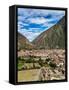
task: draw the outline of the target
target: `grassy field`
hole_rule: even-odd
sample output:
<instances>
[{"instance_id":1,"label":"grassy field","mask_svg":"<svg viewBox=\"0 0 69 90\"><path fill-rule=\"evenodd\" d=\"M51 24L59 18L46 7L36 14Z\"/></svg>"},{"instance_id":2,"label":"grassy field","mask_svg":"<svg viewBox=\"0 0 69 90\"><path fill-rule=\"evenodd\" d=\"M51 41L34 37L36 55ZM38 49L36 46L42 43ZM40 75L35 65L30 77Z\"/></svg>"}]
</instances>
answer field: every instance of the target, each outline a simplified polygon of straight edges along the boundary
<instances>
[{"instance_id":1,"label":"grassy field","mask_svg":"<svg viewBox=\"0 0 69 90\"><path fill-rule=\"evenodd\" d=\"M34 81L38 80L38 77L39 69L35 69L31 70L26 70L18 71L18 82L23 82L30 81Z\"/></svg>"}]
</instances>

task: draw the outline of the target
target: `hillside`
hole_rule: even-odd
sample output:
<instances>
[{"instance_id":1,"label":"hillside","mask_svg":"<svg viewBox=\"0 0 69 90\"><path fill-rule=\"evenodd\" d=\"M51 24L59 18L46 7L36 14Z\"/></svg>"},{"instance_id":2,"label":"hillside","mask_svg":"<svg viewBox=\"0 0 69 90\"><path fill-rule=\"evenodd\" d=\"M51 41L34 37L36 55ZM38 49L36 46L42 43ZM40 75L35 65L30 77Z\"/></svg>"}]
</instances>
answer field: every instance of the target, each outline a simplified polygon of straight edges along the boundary
<instances>
[{"instance_id":1,"label":"hillside","mask_svg":"<svg viewBox=\"0 0 69 90\"><path fill-rule=\"evenodd\" d=\"M33 42L34 46L35 44L38 49L57 49L55 48L64 49L65 47L65 17L63 17L60 21L49 29L40 34L35 40L33 40L32 44Z\"/></svg>"},{"instance_id":2,"label":"hillside","mask_svg":"<svg viewBox=\"0 0 69 90\"><path fill-rule=\"evenodd\" d=\"M25 49L30 49L34 48L34 45L30 43L28 39L24 36L18 32L18 50Z\"/></svg>"}]
</instances>

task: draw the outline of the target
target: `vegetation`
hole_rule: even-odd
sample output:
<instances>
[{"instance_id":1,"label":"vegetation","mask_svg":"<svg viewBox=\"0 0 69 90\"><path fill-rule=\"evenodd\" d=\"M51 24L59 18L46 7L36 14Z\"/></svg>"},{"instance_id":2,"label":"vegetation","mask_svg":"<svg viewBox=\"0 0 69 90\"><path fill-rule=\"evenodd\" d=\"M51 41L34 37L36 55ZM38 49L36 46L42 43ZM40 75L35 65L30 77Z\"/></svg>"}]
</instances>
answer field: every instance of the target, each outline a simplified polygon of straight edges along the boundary
<instances>
[{"instance_id":1,"label":"vegetation","mask_svg":"<svg viewBox=\"0 0 69 90\"><path fill-rule=\"evenodd\" d=\"M40 58L42 57L40 57L38 62L41 67L43 66L43 60Z\"/></svg>"},{"instance_id":2,"label":"vegetation","mask_svg":"<svg viewBox=\"0 0 69 90\"><path fill-rule=\"evenodd\" d=\"M57 67L55 63L50 62L49 65L51 68L55 69Z\"/></svg>"},{"instance_id":3,"label":"vegetation","mask_svg":"<svg viewBox=\"0 0 69 90\"><path fill-rule=\"evenodd\" d=\"M18 57L18 67L19 71L21 69L32 69L39 68L44 66L47 67L48 66L54 69L55 67L56 69L56 64L52 62L51 58L49 58L47 57L44 62L44 59L43 61L41 57L29 56L28 58L22 57ZM38 60L35 59L39 58L38 59ZM31 67L31 65L32 65L32 66Z\"/></svg>"}]
</instances>

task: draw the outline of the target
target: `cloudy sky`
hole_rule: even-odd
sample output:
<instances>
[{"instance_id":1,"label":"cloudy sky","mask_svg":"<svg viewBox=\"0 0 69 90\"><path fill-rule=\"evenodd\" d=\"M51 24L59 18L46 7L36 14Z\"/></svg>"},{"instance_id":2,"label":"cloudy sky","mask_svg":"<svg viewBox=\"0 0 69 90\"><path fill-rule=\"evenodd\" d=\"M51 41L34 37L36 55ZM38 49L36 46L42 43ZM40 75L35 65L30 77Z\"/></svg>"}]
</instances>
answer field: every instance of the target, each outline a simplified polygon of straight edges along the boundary
<instances>
[{"instance_id":1,"label":"cloudy sky","mask_svg":"<svg viewBox=\"0 0 69 90\"><path fill-rule=\"evenodd\" d=\"M30 41L34 40L37 36L43 32L51 27L55 24L65 15L65 11L53 10L47 10L33 9L19 8L18 9L18 32L20 32L22 34Z\"/></svg>"}]
</instances>

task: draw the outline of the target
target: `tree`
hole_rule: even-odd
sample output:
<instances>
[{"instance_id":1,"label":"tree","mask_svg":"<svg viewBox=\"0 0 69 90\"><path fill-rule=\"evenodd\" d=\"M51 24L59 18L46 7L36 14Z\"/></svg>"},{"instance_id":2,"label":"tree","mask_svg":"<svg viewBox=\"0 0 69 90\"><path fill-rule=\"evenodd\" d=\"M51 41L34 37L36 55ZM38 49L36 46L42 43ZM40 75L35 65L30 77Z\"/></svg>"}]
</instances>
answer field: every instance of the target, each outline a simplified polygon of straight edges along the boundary
<instances>
[{"instance_id":1,"label":"tree","mask_svg":"<svg viewBox=\"0 0 69 90\"><path fill-rule=\"evenodd\" d=\"M42 57L40 57L38 62L41 67L43 66L43 60L40 58Z\"/></svg>"},{"instance_id":2,"label":"tree","mask_svg":"<svg viewBox=\"0 0 69 90\"><path fill-rule=\"evenodd\" d=\"M52 67L54 69L57 67L55 63L50 62L49 64L51 68Z\"/></svg>"}]
</instances>

